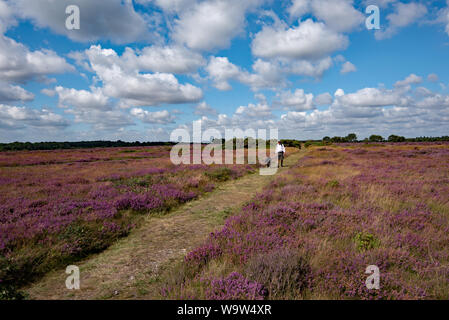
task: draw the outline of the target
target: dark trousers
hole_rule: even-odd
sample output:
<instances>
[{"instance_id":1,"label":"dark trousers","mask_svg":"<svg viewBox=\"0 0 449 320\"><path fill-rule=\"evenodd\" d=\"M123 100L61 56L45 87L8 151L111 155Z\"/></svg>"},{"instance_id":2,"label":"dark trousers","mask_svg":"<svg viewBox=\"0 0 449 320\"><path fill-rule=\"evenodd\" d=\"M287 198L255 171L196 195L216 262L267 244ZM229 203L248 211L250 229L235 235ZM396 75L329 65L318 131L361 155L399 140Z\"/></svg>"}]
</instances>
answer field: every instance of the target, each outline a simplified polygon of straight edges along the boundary
<instances>
[{"instance_id":1,"label":"dark trousers","mask_svg":"<svg viewBox=\"0 0 449 320\"><path fill-rule=\"evenodd\" d=\"M279 166L279 162L280 164L283 168L284 153L285 152L279 152L278 155L278 168Z\"/></svg>"}]
</instances>

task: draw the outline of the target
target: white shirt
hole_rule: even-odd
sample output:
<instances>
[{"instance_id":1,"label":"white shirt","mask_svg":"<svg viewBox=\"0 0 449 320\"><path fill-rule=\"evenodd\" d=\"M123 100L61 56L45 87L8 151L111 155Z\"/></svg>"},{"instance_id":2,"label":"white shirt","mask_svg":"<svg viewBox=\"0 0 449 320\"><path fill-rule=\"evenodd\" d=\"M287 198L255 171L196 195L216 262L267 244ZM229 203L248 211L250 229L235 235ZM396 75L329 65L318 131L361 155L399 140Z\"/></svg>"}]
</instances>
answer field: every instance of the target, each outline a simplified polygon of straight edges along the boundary
<instances>
[{"instance_id":1,"label":"white shirt","mask_svg":"<svg viewBox=\"0 0 449 320\"><path fill-rule=\"evenodd\" d=\"M283 144L277 144L276 149L276 153L283 152L285 153L285 148Z\"/></svg>"}]
</instances>

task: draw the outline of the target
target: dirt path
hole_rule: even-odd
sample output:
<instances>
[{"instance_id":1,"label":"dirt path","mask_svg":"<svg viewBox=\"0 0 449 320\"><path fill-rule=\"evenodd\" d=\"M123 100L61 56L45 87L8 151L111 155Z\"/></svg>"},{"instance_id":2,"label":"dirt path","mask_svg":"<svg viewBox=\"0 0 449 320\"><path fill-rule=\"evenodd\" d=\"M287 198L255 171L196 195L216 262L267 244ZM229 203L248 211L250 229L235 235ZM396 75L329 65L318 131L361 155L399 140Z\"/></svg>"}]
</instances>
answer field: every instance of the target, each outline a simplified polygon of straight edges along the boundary
<instances>
[{"instance_id":1,"label":"dirt path","mask_svg":"<svg viewBox=\"0 0 449 320\"><path fill-rule=\"evenodd\" d=\"M183 258L186 253L203 242L211 232L223 225L224 219L247 202L271 180L274 176L262 176L257 173L225 183L214 191L194 201L188 203L162 217L155 217L147 216L140 227L135 230L127 237L122 239L104 251L76 264L80 268L81 290L68 290L65 286L66 274L64 269L51 272L39 281L24 289L31 299L145 299L157 297L156 286L151 284L157 282L159 274L175 262ZM286 157L284 162L288 166L296 163L306 152L302 151ZM287 169L283 168L279 172Z\"/></svg>"}]
</instances>

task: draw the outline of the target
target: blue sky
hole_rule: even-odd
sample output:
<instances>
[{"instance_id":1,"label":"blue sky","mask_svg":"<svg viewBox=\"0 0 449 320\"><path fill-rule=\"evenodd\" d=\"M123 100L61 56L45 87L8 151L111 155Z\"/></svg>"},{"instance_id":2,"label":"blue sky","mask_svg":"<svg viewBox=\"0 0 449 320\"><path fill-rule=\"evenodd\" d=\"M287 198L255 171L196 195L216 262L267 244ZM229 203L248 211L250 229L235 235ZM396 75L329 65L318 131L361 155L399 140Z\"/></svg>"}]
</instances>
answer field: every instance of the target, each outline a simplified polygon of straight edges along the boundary
<instances>
[{"instance_id":1,"label":"blue sky","mask_svg":"<svg viewBox=\"0 0 449 320\"><path fill-rule=\"evenodd\" d=\"M168 140L172 131L177 128L191 128L193 120L200 122L203 130L212 128L223 132L226 128L253 129L277 128L281 138L313 139L355 132L361 138L374 134L398 134L410 137L447 135L449 119L449 10L447 1L347 0L236 1L230 0L115 0L100 1L78 0L0 0L0 142L23 141L111 140L142 141ZM368 30L364 24L368 16L364 9L369 5L377 5L380 11L380 30ZM66 29L66 8L74 4L80 9L80 30Z\"/></svg>"}]
</instances>

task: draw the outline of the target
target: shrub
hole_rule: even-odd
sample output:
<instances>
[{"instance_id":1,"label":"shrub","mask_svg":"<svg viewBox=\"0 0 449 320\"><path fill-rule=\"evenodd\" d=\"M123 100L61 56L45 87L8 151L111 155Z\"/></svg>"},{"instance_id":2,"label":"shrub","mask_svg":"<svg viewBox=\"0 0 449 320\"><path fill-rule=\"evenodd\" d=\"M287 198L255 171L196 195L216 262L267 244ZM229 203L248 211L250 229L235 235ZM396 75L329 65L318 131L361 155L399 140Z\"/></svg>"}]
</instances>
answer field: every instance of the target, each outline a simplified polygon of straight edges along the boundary
<instances>
[{"instance_id":1,"label":"shrub","mask_svg":"<svg viewBox=\"0 0 449 320\"><path fill-rule=\"evenodd\" d=\"M340 183L336 180L333 180L329 181L326 185L331 188L336 188L340 186Z\"/></svg>"},{"instance_id":2,"label":"shrub","mask_svg":"<svg viewBox=\"0 0 449 320\"><path fill-rule=\"evenodd\" d=\"M185 257L185 262L191 266L198 268L200 268L207 264L210 260L220 256L222 252L221 248L214 244L210 243L195 249L187 254Z\"/></svg>"},{"instance_id":3,"label":"shrub","mask_svg":"<svg viewBox=\"0 0 449 320\"><path fill-rule=\"evenodd\" d=\"M218 168L213 170L209 172L205 172L205 175L212 180L219 181L226 181L230 179L232 174L232 170L228 168L224 167L222 168Z\"/></svg>"},{"instance_id":4,"label":"shrub","mask_svg":"<svg viewBox=\"0 0 449 320\"><path fill-rule=\"evenodd\" d=\"M210 282L210 286L206 293L206 299L215 300L263 300L267 294L266 290L262 284L246 279L244 276L236 272L232 272L228 277L221 279L215 279Z\"/></svg>"},{"instance_id":5,"label":"shrub","mask_svg":"<svg viewBox=\"0 0 449 320\"><path fill-rule=\"evenodd\" d=\"M359 252L363 252L380 246L380 241L373 235L369 233L360 232L359 231L354 238L355 243Z\"/></svg>"},{"instance_id":6,"label":"shrub","mask_svg":"<svg viewBox=\"0 0 449 320\"><path fill-rule=\"evenodd\" d=\"M272 251L267 254L259 255L250 260L247 265L245 270L248 277L253 280L262 284L267 288L271 299L276 298L296 298L305 289L310 286L311 274L311 268L305 259L297 252L292 249L284 248L286 249Z\"/></svg>"},{"instance_id":7,"label":"shrub","mask_svg":"<svg viewBox=\"0 0 449 320\"><path fill-rule=\"evenodd\" d=\"M115 201L114 205L117 210L122 210L131 209L135 211L144 211L156 209L163 207L163 201L157 197L149 194L137 194L129 193L124 195Z\"/></svg>"},{"instance_id":8,"label":"shrub","mask_svg":"<svg viewBox=\"0 0 449 320\"><path fill-rule=\"evenodd\" d=\"M15 287L9 284L8 285L4 284L3 285L0 279L0 300L23 300L25 297L22 293L18 291Z\"/></svg>"}]
</instances>

